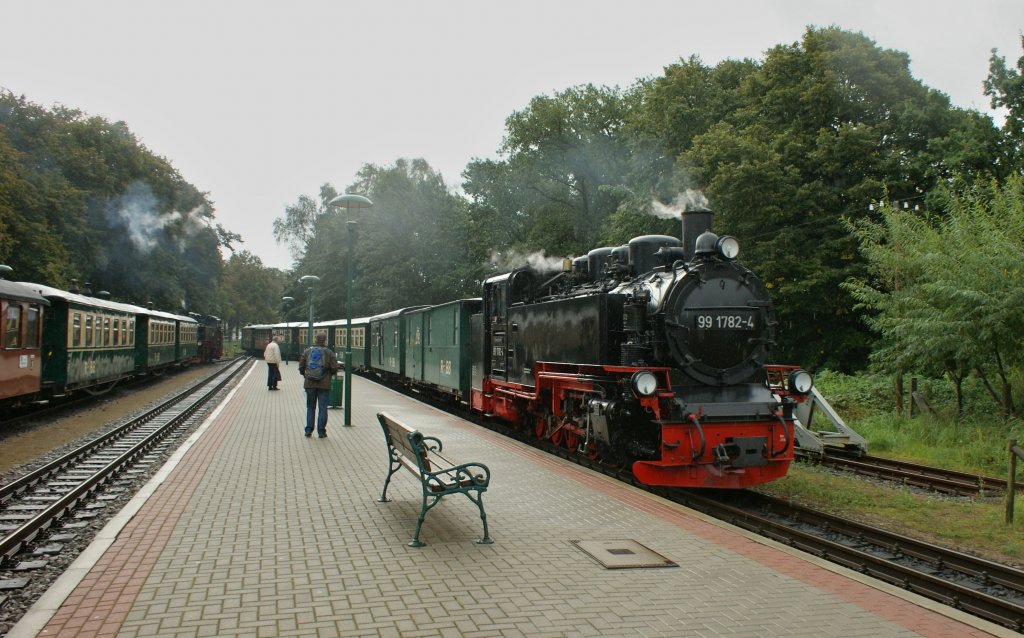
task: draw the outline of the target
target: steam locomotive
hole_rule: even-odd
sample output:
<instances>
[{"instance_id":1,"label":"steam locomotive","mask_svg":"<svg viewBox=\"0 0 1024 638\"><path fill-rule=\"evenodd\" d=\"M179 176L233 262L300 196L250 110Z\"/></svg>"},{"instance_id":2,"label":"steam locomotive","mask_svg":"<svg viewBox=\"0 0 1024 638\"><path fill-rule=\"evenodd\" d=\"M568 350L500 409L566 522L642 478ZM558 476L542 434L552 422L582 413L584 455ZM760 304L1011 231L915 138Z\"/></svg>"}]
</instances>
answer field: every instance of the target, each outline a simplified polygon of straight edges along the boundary
<instances>
[{"instance_id":1,"label":"steam locomotive","mask_svg":"<svg viewBox=\"0 0 1024 638\"><path fill-rule=\"evenodd\" d=\"M776 318L769 295L759 279L736 260L739 247L735 238L713 234L711 212L698 211L683 213L683 240L667 236L641 236L618 248L598 248L568 263L559 273L523 267L485 280L482 298L464 299L435 306L405 308L352 321L350 346L345 321L315 323L313 333L325 333L333 349L353 349L353 369L464 405L480 418L497 418L553 443L631 469L638 481L652 485L736 489L784 477L793 458L795 405L805 402L813 384L810 374L794 366L768 365L769 351L775 340ZM272 333L297 346L312 342L303 324L254 325L243 329L243 344L257 356Z\"/></svg>"},{"instance_id":2,"label":"steam locomotive","mask_svg":"<svg viewBox=\"0 0 1024 638\"><path fill-rule=\"evenodd\" d=\"M770 297L759 279L736 260L739 246L735 238L713 234L709 210L683 213L683 241L667 236L638 236L625 247L596 249L573 261L571 270L548 277L532 269L519 269L485 281L482 313L472 334L480 338L470 399L472 410L535 429L535 435L627 467L645 485L742 488L784 477L793 458L793 410L811 391L812 377L800 368L767 364L777 323Z\"/></svg>"}]
</instances>

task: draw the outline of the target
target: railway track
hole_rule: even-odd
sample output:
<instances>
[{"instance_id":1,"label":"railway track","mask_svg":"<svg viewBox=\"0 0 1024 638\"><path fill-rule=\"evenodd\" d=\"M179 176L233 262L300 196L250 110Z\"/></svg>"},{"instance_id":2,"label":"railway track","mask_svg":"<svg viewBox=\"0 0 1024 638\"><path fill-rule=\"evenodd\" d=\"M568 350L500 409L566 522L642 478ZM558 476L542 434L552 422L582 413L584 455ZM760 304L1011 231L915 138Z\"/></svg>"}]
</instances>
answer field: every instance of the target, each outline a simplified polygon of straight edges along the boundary
<instances>
[{"instance_id":1,"label":"railway track","mask_svg":"<svg viewBox=\"0 0 1024 638\"><path fill-rule=\"evenodd\" d=\"M191 417L210 400L244 368L247 360L238 360L191 388L113 430L45 465L0 487L0 560L6 568L13 563L13 559L30 544L41 545L42 534L70 515L85 519L90 518L89 507L105 497L100 491L117 491L105 489L118 477L145 472L136 466L147 464L147 459L168 437L189 424ZM58 529L45 540L51 544L35 548L37 556L59 552L59 543L73 535L73 528L84 524L72 521ZM28 561L11 567L15 571L27 570L40 566L40 561ZM24 584L20 578L0 582L8 589L14 589Z\"/></svg>"},{"instance_id":2,"label":"railway track","mask_svg":"<svg viewBox=\"0 0 1024 638\"><path fill-rule=\"evenodd\" d=\"M1019 632L1024 631L1024 571L777 499L746 490L741 495L703 495L690 492L662 494L665 498L698 510L734 525L861 573Z\"/></svg>"},{"instance_id":3,"label":"railway track","mask_svg":"<svg viewBox=\"0 0 1024 638\"><path fill-rule=\"evenodd\" d=\"M639 484L628 470L612 468L560 446L551 445L495 423L485 423L486 427L578 464L630 483L659 496L749 531L1016 631L1024 633L1024 571L925 542L747 490L735 492L688 490L676 488L659 488Z\"/></svg>"},{"instance_id":4,"label":"railway track","mask_svg":"<svg viewBox=\"0 0 1024 638\"><path fill-rule=\"evenodd\" d=\"M827 454L823 456L797 450L797 457L803 461L878 479L896 482L948 494L967 496L989 496L1006 494L1007 478L984 476L930 466L871 456L863 456L857 457L838 454ZM1024 484L1017 482L1014 487L1019 491L1024 489Z\"/></svg>"}]
</instances>

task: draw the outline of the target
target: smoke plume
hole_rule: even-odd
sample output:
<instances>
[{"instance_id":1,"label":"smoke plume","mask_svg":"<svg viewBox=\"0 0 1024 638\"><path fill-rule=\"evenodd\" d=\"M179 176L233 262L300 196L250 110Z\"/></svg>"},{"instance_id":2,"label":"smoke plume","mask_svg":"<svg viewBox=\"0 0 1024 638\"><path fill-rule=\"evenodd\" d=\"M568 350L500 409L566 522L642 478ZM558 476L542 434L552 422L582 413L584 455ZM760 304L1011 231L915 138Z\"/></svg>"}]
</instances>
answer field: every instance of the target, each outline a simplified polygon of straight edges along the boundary
<instances>
[{"instance_id":1,"label":"smoke plume","mask_svg":"<svg viewBox=\"0 0 1024 638\"><path fill-rule=\"evenodd\" d=\"M491 253L490 262L496 269L503 271L528 266L542 274L562 271L564 258L560 257L547 256L544 250L525 255L516 251L500 252L496 251Z\"/></svg>"},{"instance_id":2,"label":"smoke plume","mask_svg":"<svg viewBox=\"0 0 1024 638\"><path fill-rule=\"evenodd\" d=\"M650 214L662 219L680 219L682 212L689 210L709 210L709 201L703 193L697 190L689 189L677 195L670 204L666 205L656 200L652 201Z\"/></svg>"},{"instance_id":3,"label":"smoke plume","mask_svg":"<svg viewBox=\"0 0 1024 638\"><path fill-rule=\"evenodd\" d=\"M106 212L108 219L113 225L122 227L131 241L140 252L147 253L161 241L168 238L173 234L166 232L171 225L181 225L181 232L177 234L176 242L179 250L184 250L186 239L204 227L199 218L199 208L184 213L177 211L163 213L159 212L160 203L146 182L135 181L124 194L113 198L107 202Z\"/></svg>"}]
</instances>

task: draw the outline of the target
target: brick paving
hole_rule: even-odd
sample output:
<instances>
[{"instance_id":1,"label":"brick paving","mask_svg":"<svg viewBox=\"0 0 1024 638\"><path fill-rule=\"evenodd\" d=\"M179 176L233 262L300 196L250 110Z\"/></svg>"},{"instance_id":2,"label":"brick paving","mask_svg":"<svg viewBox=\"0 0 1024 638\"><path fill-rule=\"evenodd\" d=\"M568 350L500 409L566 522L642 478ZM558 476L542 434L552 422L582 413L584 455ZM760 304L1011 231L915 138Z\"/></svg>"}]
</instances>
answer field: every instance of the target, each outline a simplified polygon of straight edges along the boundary
<instances>
[{"instance_id":1,"label":"brick paving","mask_svg":"<svg viewBox=\"0 0 1024 638\"><path fill-rule=\"evenodd\" d=\"M1016 634L773 544L564 461L540 453L356 377L353 388L353 428L344 428L341 410L331 410L327 439L303 438L304 396L296 366L283 366L282 392L266 391L263 364L257 362L237 390L152 485L29 614L7 636L141 637L146 636L392 636L396 637L725 636L980 636ZM446 457L488 464L493 476L484 501L494 545L475 544L482 531L477 509L465 498L450 495L428 513L421 536L427 547L408 548L419 509L419 486L412 476L400 471L389 486L390 503L377 503L387 466L387 454L375 414L382 409L444 441ZM676 562L677 568L607 570L575 547L571 540L633 540Z\"/></svg>"}]
</instances>

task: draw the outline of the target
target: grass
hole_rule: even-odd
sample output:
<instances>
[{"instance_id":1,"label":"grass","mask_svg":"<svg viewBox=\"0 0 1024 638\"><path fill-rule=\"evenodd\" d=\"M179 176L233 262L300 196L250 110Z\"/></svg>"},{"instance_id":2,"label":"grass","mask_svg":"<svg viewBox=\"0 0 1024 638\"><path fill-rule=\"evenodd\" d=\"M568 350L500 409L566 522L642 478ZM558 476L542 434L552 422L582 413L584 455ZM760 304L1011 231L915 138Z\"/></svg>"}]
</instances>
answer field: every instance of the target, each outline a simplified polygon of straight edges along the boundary
<instances>
[{"instance_id":1,"label":"grass","mask_svg":"<svg viewBox=\"0 0 1024 638\"><path fill-rule=\"evenodd\" d=\"M886 486L848 476L836 475L805 464L794 464L787 477L761 487L759 491L893 531L1003 563L1024 565L1024 511L1020 511L1011 527L1004 524L1004 501L1000 498L971 499L939 497L901 486ZM1018 509L1024 508L1024 499L1018 502Z\"/></svg>"},{"instance_id":2,"label":"grass","mask_svg":"<svg viewBox=\"0 0 1024 638\"><path fill-rule=\"evenodd\" d=\"M964 384L970 407L960 419L955 419L955 402L949 386L941 380L921 380L920 387L934 414L912 418L895 413L893 379L867 375L849 376L821 372L815 380L818 388L848 425L870 441L870 454L999 477L1007 477L1009 460L1008 441L1015 438L1024 442L1024 425L1019 418L1003 419L994 414L991 401L978 382ZM761 487L759 491L788 499L962 551L976 554L1000 562L1024 566L1024 497L1018 495L1015 521L1011 526L1004 525L1005 507L1003 498L965 499L933 495L898 485L882 484L833 473L805 464L795 464L786 478Z\"/></svg>"}]
</instances>

